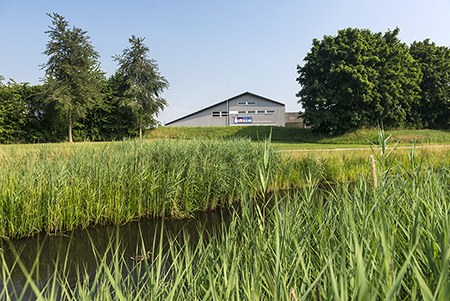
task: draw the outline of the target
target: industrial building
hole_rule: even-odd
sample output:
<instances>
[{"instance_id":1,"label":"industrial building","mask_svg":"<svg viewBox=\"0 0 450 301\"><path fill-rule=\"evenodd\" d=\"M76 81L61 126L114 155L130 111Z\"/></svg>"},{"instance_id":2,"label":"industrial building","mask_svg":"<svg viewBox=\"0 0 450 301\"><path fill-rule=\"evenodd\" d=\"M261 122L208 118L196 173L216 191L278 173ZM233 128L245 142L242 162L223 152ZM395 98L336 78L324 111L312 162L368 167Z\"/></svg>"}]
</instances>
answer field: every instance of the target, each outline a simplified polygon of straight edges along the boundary
<instances>
[{"instance_id":1,"label":"industrial building","mask_svg":"<svg viewBox=\"0 0 450 301\"><path fill-rule=\"evenodd\" d=\"M185 127L204 127L219 126L256 125L285 126L285 105L279 102L248 92L246 92L225 100L165 124L166 126Z\"/></svg>"},{"instance_id":2,"label":"industrial building","mask_svg":"<svg viewBox=\"0 0 450 301\"><path fill-rule=\"evenodd\" d=\"M310 128L310 126L306 126L302 118L300 117L298 112L286 112L285 115L285 125L286 127L305 128Z\"/></svg>"}]
</instances>

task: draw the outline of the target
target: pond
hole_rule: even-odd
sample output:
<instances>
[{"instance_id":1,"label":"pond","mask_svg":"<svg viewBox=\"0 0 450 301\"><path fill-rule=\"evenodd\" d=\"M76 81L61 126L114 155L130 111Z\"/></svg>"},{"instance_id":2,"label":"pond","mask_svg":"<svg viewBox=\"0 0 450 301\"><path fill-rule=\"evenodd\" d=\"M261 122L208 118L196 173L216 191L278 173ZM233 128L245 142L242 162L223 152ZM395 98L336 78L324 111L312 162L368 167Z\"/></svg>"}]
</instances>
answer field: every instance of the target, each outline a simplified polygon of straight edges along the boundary
<instances>
[{"instance_id":1,"label":"pond","mask_svg":"<svg viewBox=\"0 0 450 301\"><path fill-rule=\"evenodd\" d=\"M99 226L88 229L68 233L58 236L54 236L43 234L39 234L33 237L14 241L0 241L0 246L3 251L4 261L10 270L9 283L7 283L8 291L14 290L19 293L25 290L25 301L31 297L31 288L25 286L27 277L16 262L19 258L28 272L34 270L31 276L41 290L52 277L56 270L60 275L63 271L72 286L78 282L78 271L87 273L94 278L98 264L98 259L103 257L107 253L109 248L116 249L116 243L119 242L119 248L131 270L137 264L129 258L137 253L144 255L143 244L147 250L159 250L161 238L163 251L167 252L172 241L182 246L185 240L184 236L189 236L189 242L195 245L199 239L199 229L204 231L204 239L207 239L209 233L220 231L224 225L228 226L231 220L232 215L230 211L224 209L197 214L195 219L172 220L156 219L143 219L120 226ZM0 293L5 289L4 266L0 270ZM64 262L67 255L67 266L64 268ZM0 265L4 264L0 260Z\"/></svg>"}]
</instances>

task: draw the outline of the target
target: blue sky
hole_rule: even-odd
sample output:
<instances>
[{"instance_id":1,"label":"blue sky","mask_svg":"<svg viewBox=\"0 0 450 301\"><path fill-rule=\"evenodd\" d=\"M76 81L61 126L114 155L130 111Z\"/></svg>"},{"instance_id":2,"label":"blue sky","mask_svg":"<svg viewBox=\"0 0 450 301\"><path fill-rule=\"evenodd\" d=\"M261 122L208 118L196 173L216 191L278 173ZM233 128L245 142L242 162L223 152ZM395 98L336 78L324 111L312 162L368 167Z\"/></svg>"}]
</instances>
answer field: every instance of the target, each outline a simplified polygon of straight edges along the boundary
<instances>
[{"instance_id":1,"label":"blue sky","mask_svg":"<svg viewBox=\"0 0 450 301\"><path fill-rule=\"evenodd\" d=\"M161 73L170 83L170 89L163 94L170 106L157 118L162 122L169 121L241 93L249 91L286 104L286 111L297 111L301 109L295 96L300 88L296 81L296 65L302 64L314 38L320 39L325 35L336 35L338 30L345 28L367 28L374 32L385 32L390 29L400 28L400 39L407 44L429 38L440 46L450 46L450 0L379 0L375 1L353 0L336 1L326 0L306 1L276 0L231 0L227 1L173 0L150 1L138 0L121 1L113 0L76 0L0 0L0 76L37 85L44 74L40 67L48 58L42 54L49 37L44 33L52 21L45 13L56 12L64 16L71 25L87 31L95 48L99 52L102 69L109 77L118 67L111 57L129 46L128 39L133 34L139 37L146 37L145 44L150 47L150 57L157 61Z\"/></svg>"}]
</instances>

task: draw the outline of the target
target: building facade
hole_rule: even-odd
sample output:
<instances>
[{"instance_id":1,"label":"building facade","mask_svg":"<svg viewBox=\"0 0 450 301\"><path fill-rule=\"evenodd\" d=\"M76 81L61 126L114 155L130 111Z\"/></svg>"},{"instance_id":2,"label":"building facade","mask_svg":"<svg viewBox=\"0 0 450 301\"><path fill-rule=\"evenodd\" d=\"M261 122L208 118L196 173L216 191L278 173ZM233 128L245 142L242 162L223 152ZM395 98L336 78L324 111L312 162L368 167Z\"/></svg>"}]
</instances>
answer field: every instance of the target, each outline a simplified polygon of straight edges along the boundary
<instances>
[{"instance_id":1,"label":"building facade","mask_svg":"<svg viewBox=\"0 0 450 301\"><path fill-rule=\"evenodd\" d=\"M285 121L286 127L307 128L311 128L308 126L306 126L302 118L300 117L298 112L286 112L285 115Z\"/></svg>"},{"instance_id":2,"label":"building facade","mask_svg":"<svg viewBox=\"0 0 450 301\"><path fill-rule=\"evenodd\" d=\"M228 99L188 115L167 123L166 126L189 127L231 126L241 125L256 125L285 126L285 105L279 102L248 92L246 92Z\"/></svg>"}]
</instances>

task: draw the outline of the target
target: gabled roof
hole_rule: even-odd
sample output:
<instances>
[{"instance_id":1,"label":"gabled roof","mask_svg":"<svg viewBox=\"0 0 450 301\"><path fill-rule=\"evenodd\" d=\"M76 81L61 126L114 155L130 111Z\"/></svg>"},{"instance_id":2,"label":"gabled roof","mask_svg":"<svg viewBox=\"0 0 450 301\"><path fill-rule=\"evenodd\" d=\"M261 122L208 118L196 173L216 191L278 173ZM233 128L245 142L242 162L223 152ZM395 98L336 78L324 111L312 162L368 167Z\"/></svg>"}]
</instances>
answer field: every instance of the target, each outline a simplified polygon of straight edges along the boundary
<instances>
[{"instance_id":1,"label":"gabled roof","mask_svg":"<svg viewBox=\"0 0 450 301\"><path fill-rule=\"evenodd\" d=\"M169 122L164 125L168 125L199 113L210 109L216 106L228 102L226 101L231 101L237 98L247 95L251 95L258 98L283 106L285 106L285 104L278 102L262 96L252 93L247 91L243 93L225 100L221 101L217 103L202 109L189 114Z\"/></svg>"}]
</instances>

